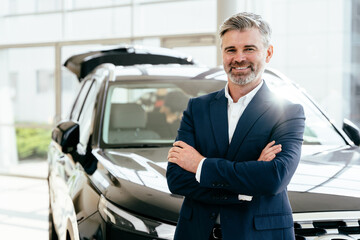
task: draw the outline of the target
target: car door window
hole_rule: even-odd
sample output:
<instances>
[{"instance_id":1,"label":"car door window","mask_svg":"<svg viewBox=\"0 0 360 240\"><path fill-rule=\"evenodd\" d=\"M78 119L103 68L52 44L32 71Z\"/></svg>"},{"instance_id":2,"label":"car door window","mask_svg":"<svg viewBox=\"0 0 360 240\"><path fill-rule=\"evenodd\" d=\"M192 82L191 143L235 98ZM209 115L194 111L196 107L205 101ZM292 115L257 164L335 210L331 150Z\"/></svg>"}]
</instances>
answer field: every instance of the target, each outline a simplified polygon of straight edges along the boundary
<instances>
[{"instance_id":1,"label":"car door window","mask_svg":"<svg viewBox=\"0 0 360 240\"><path fill-rule=\"evenodd\" d=\"M72 110L70 115L70 119L74 121L78 121L81 110L85 99L88 94L90 88L94 81L88 80L84 82L82 87L75 102Z\"/></svg>"},{"instance_id":2,"label":"car door window","mask_svg":"<svg viewBox=\"0 0 360 240\"><path fill-rule=\"evenodd\" d=\"M91 133L91 127L93 122L94 114L94 108L96 100L97 91L97 87L98 83L94 80L91 84L88 92L84 101L84 103L81 107L80 113L77 120L80 126L80 143L84 148L87 145L89 137Z\"/></svg>"}]
</instances>

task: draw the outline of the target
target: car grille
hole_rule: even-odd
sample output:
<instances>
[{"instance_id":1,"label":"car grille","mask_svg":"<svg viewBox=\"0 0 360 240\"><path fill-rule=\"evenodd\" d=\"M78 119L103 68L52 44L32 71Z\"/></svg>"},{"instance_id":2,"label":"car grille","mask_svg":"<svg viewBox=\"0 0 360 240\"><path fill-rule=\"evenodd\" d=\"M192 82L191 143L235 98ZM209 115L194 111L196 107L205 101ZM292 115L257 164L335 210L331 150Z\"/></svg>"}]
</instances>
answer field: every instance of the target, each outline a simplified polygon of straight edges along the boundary
<instances>
[{"instance_id":1,"label":"car grille","mask_svg":"<svg viewBox=\"0 0 360 240\"><path fill-rule=\"evenodd\" d=\"M353 239L360 240L360 219L351 219L349 220L332 220L310 221L296 221L294 224L296 240L313 240L317 239L336 240L346 240Z\"/></svg>"}]
</instances>

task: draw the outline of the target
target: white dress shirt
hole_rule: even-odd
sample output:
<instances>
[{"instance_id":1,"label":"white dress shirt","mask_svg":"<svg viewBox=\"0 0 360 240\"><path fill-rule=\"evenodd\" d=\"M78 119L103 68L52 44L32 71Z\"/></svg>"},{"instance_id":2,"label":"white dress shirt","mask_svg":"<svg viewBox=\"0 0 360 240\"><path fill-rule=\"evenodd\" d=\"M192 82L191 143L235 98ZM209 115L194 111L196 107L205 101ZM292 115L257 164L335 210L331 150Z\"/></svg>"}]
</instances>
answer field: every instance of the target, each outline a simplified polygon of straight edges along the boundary
<instances>
[{"instance_id":1,"label":"white dress shirt","mask_svg":"<svg viewBox=\"0 0 360 240\"><path fill-rule=\"evenodd\" d=\"M228 100L228 107L227 111L228 115L228 126L229 144L230 144L234 133L238 122L241 116L248 105L263 84L262 80L261 83L249 93L242 97L236 102L235 103L229 93L228 84L226 84L225 89L225 96ZM196 172L196 176L195 176L197 181L200 182L200 178L201 174L202 166L206 158L203 158L199 164ZM243 195L239 194L238 197L239 200L247 201L251 201L252 200L252 196Z\"/></svg>"}]
</instances>

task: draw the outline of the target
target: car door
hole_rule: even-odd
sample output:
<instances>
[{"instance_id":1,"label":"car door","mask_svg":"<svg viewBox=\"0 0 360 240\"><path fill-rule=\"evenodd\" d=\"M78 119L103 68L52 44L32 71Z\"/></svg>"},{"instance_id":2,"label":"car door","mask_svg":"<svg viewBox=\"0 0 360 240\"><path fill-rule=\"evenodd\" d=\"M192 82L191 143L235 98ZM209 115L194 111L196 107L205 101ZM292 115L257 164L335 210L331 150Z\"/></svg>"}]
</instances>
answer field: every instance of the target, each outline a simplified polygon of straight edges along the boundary
<instances>
[{"instance_id":1,"label":"car door","mask_svg":"<svg viewBox=\"0 0 360 240\"><path fill-rule=\"evenodd\" d=\"M86 185L87 178L80 163L77 160L77 156L83 155L89 140L91 126L93 121L94 109L99 82L95 79L89 79L82 82L82 87L75 102L72 110L70 114L70 120L78 123L80 127L80 142L76 151L80 153L76 156L68 154L64 154L58 144L54 142L50 143L49 156L49 161L50 173L49 177L50 191L50 198L54 225L60 239L66 239L67 234L71 236L71 239L79 239L79 235L77 227L77 222L82 220L87 214L83 212L77 216L80 211L77 203L79 199L79 193L85 188L82 186Z\"/></svg>"}]
</instances>

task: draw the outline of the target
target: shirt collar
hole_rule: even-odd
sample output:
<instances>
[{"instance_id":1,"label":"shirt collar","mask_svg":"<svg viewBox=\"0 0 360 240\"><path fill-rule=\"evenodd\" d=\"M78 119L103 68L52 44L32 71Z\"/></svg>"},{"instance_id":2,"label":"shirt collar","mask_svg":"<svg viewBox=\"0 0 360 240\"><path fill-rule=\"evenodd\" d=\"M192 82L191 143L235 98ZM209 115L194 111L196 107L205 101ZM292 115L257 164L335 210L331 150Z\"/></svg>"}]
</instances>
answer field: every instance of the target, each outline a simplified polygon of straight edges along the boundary
<instances>
[{"instance_id":1,"label":"shirt collar","mask_svg":"<svg viewBox=\"0 0 360 240\"><path fill-rule=\"evenodd\" d=\"M238 102L243 102L243 103L245 106L250 102L261 87L262 86L264 81L262 80L258 86L257 86L251 91L247 94L240 98ZM228 82L225 87L225 96L228 100L228 103L234 103L233 99L232 98L229 93L228 84Z\"/></svg>"}]
</instances>

